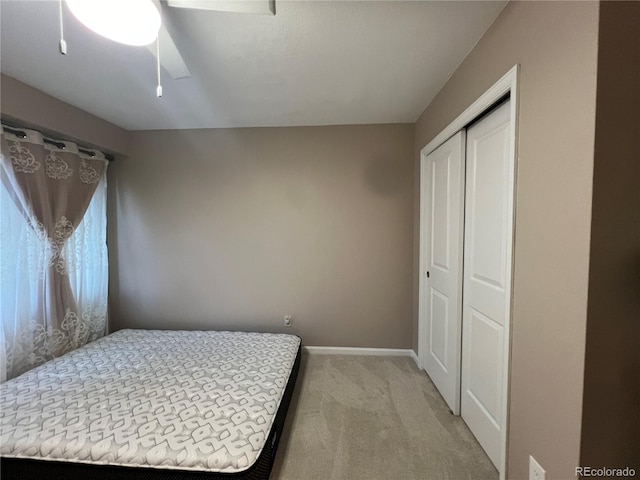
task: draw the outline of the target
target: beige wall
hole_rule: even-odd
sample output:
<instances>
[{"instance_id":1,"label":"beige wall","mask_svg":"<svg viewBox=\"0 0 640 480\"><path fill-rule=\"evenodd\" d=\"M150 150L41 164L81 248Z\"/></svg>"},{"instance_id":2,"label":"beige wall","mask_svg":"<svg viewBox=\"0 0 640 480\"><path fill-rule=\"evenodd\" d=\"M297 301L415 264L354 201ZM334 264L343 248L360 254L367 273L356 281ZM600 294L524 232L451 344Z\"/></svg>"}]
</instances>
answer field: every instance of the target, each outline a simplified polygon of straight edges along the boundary
<instances>
[{"instance_id":1,"label":"beige wall","mask_svg":"<svg viewBox=\"0 0 640 480\"><path fill-rule=\"evenodd\" d=\"M516 63L521 65L519 80L519 121L514 263L509 443L508 448L508 477L514 479L528 479L528 456L532 454L547 471L547 480L572 478L579 459L588 277L595 114L598 19L598 2L514 2L509 4L416 123L415 180L419 173L418 151ZM414 347L417 337L417 277L414 271ZM418 200L414 201L415 210L414 249L417 259Z\"/></svg>"},{"instance_id":2,"label":"beige wall","mask_svg":"<svg viewBox=\"0 0 640 480\"><path fill-rule=\"evenodd\" d=\"M109 153L120 154L127 154L128 132L123 129L89 113L57 99L43 92L5 75L0 76L0 105L3 120L13 122L20 126L36 128L45 133L59 136L65 140L74 140L85 146L99 148Z\"/></svg>"},{"instance_id":3,"label":"beige wall","mask_svg":"<svg viewBox=\"0 0 640 480\"><path fill-rule=\"evenodd\" d=\"M132 132L130 158L109 167L110 207L111 314L112 330L127 327L185 329L224 329L284 331L282 316L294 314L294 326L285 331L301 335L306 345L411 348L413 192L413 124L385 125Z\"/></svg>"},{"instance_id":4,"label":"beige wall","mask_svg":"<svg viewBox=\"0 0 640 480\"><path fill-rule=\"evenodd\" d=\"M640 473L640 27L640 2L602 2L600 13L597 108L589 289L581 459L581 464L596 467L633 467Z\"/></svg>"}]
</instances>

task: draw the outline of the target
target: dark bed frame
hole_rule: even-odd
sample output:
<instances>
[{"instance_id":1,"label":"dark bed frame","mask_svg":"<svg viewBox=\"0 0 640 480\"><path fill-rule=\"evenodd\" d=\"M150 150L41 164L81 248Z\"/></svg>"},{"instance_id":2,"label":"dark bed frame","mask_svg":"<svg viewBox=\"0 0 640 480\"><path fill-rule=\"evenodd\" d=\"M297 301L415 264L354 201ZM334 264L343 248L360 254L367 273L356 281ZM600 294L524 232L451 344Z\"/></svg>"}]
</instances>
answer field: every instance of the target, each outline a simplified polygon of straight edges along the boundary
<instances>
[{"instance_id":1,"label":"dark bed frame","mask_svg":"<svg viewBox=\"0 0 640 480\"><path fill-rule=\"evenodd\" d=\"M5 480L28 480L32 479L53 480L232 480L265 480L269 479L295 385L296 380L300 366L302 345L300 344L294 364L277 413L263 450L252 466L242 472L234 473L225 473L186 471L141 467L123 467L107 465L94 465L90 464L15 458L0 458L0 479Z\"/></svg>"}]
</instances>

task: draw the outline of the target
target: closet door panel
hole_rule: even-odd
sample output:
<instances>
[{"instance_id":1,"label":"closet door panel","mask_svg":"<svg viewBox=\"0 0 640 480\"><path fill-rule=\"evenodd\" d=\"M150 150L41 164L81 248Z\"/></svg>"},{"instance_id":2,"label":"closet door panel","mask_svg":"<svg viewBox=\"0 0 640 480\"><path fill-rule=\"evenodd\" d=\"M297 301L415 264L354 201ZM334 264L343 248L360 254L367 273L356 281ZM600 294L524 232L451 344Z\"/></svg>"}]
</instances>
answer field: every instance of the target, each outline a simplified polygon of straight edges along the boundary
<instances>
[{"instance_id":1,"label":"closet door panel","mask_svg":"<svg viewBox=\"0 0 640 480\"><path fill-rule=\"evenodd\" d=\"M500 463L501 440L504 418L503 394L506 350L505 327L509 314L508 268L511 264L511 227L512 177L510 151L510 105L508 101L467 130L466 159L466 179L462 329L462 362L461 415L496 466Z\"/></svg>"},{"instance_id":2,"label":"closet door panel","mask_svg":"<svg viewBox=\"0 0 640 480\"><path fill-rule=\"evenodd\" d=\"M460 388L460 352L459 345L461 322L462 252L464 164L465 132L459 132L433 152L422 159L422 179L424 196L422 200L422 223L425 227L421 258L423 258L423 276L421 280L421 309L424 345L421 351L423 366L453 412L459 414Z\"/></svg>"}]
</instances>

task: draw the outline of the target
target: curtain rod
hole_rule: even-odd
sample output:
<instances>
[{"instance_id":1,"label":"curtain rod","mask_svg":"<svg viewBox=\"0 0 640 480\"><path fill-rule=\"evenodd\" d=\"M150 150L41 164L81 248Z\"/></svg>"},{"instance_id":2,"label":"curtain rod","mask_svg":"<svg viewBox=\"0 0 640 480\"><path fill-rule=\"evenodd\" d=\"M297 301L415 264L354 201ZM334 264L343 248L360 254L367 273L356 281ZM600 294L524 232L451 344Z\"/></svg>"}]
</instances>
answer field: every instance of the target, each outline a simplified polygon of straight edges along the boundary
<instances>
[{"instance_id":1,"label":"curtain rod","mask_svg":"<svg viewBox=\"0 0 640 480\"><path fill-rule=\"evenodd\" d=\"M26 138L27 136L26 132L22 130L6 126L3 125L4 130L20 138ZM60 149L65 149L66 145L61 142L57 142L43 137L43 142L54 146ZM79 147L78 151L95 158L95 153L90 150L83 148ZM114 161L114 156L110 154L103 153L106 160L110 162Z\"/></svg>"}]
</instances>

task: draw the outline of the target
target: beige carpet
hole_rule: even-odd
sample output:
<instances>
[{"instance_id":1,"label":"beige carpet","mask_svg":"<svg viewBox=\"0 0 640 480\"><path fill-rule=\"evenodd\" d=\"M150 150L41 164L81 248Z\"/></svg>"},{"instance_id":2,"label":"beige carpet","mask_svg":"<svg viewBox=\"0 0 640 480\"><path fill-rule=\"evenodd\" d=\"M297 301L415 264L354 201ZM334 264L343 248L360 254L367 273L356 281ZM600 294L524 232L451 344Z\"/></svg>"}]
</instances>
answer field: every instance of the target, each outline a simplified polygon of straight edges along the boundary
<instances>
[{"instance_id":1,"label":"beige carpet","mask_svg":"<svg viewBox=\"0 0 640 480\"><path fill-rule=\"evenodd\" d=\"M412 359L405 357L387 357L324 355L303 355L300 373L270 480L377 480L442 479L497 480L497 472L460 417L453 416L428 377L418 369Z\"/></svg>"}]
</instances>

